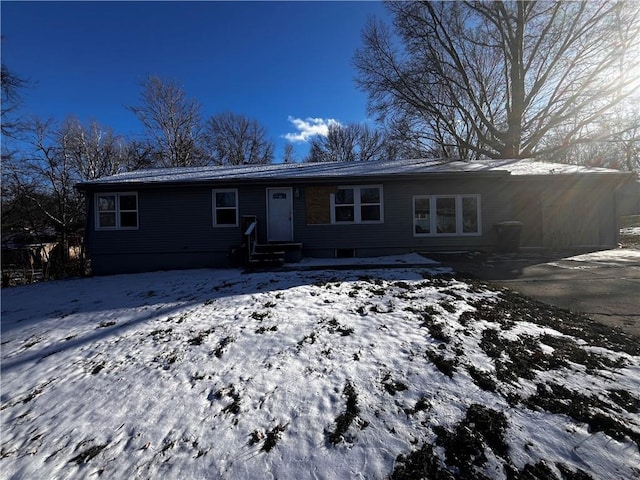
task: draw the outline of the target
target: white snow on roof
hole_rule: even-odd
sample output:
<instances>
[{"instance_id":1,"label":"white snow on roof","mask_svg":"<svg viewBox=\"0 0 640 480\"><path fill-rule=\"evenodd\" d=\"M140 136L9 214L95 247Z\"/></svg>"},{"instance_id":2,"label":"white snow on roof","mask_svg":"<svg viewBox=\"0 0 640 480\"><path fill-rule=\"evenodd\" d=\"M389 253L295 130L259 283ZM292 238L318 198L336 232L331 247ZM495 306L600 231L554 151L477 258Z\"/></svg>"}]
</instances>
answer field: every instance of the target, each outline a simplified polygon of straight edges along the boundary
<instances>
[{"instance_id":1,"label":"white snow on roof","mask_svg":"<svg viewBox=\"0 0 640 480\"><path fill-rule=\"evenodd\" d=\"M609 173L618 174L625 173L618 170L605 168L566 164L545 162L528 159L522 159L518 160L494 160L474 162L483 168L491 170L507 170L513 175L561 175L583 173Z\"/></svg>"},{"instance_id":2,"label":"white snow on roof","mask_svg":"<svg viewBox=\"0 0 640 480\"><path fill-rule=\"evenodd\" d=\"M179 183L188 182L262 180L329 178L336 177L364 177L375 176L443 174L473 172L498 173L517 175L537 175L591 173L622 173L616 170L551 163L546 163L530 160L498 160L467 162L443 159L410 159L405 160L366 162L342 162L278 164L227 166L183 167L141 170L123 173L82 183L87 186L94 185L130 183Z\"/></svg>"}]
</instances>

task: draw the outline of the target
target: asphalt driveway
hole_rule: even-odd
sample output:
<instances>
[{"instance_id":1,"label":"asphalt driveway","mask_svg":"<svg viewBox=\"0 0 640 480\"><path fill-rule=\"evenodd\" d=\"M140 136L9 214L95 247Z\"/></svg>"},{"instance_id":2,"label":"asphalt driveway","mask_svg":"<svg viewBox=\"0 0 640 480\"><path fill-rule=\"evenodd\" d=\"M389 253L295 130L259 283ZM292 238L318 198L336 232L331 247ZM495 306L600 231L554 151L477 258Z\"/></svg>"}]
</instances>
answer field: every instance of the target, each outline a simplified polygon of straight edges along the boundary
<instances>
[{"instance_id":1,"label":"asphalt driveway","mask_svg":"<svg viewBox=\"0 0 640 480\"><path fill-rule=\"evenodd\" d=\"M576 256L542 257L538 255L515 254L495 255L455 253L427 255L432 258L461 272L470 274L499 286L508 288L542 302L582 313L603 324L616 326L633 335L640 336L640 249L616 249Z\"/></svg>"}]
</instances>

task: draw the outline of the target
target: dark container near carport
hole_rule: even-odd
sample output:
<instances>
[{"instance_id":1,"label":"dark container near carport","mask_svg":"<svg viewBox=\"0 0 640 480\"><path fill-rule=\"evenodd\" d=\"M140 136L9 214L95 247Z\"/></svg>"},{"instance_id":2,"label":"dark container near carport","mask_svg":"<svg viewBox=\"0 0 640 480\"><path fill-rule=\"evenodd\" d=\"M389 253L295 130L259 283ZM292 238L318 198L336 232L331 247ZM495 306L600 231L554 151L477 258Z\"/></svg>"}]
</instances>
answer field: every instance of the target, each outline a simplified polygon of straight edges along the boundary
<instances>
[{"instance_id":1,"label":"dark container near carport","mask_svg":"<svg viewBox=\"0 0 640 480\"><path fill-rule=\"evenodd\" d=\"M497 237L496 246L496 251L504 253L515 253L519 251L520 245L521 232L523 227L523 223L518 221L507 221L496 224Z\"/></svg>"}]
</instances>

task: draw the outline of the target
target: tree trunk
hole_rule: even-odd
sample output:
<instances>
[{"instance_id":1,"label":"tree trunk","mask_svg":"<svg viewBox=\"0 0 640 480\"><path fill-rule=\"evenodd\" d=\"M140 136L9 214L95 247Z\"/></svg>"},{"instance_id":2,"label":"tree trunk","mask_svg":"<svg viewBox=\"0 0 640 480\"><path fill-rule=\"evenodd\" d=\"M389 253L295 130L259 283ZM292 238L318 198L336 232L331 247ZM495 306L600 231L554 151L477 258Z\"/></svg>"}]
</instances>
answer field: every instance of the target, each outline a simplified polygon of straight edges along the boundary
<instances>
[{"instance_id":1,"label":"tree trunk","mask_svg":"<svg viewBox=\"0 0 640 480\"><path fill-rule=\"evenodd\" d=\"M517 14L514 29L508 29L507 33L509 64L510 97L507 98L507 130L502 154L502 158L519 158L521 155L522 129L525 106L525 86L524 82L525 68L523 57L524 46L525 14L525 5L523 1L517 1ZM505 14L509 14L505 9Z\"/></svg>"}]
</instances>

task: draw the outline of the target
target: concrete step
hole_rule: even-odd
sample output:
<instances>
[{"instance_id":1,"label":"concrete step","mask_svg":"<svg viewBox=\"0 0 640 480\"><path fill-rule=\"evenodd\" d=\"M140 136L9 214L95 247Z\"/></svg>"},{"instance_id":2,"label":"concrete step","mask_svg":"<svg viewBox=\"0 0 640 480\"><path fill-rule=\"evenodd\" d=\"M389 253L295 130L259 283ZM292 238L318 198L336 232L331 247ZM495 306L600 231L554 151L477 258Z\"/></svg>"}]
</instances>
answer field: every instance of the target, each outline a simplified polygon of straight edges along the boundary
<instances>
[{"instance_id":1,"label":"concrete step","mask_svg":"<svg viewBox=\"0 0 640 480\"><path fill-rule=\"evenodd\" d=\"M301 261L302 257L302 243L272 243L268 244L255 244L255 253L276 252L284 257L284 261L288 263L297 263Z\"/></svg>"}]
</instances>

